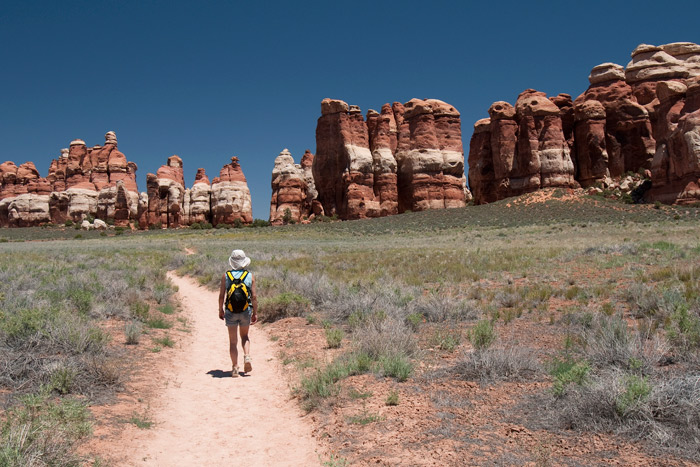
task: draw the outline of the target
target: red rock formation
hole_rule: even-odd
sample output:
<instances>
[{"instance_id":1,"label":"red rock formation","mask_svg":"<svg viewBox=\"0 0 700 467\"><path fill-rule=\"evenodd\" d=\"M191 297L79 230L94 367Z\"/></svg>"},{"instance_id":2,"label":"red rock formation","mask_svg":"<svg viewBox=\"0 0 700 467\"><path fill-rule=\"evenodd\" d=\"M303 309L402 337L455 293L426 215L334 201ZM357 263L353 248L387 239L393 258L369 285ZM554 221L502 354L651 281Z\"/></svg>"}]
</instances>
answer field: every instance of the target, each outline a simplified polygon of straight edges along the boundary
<instances>
[{"instance_id":1,"label":"red rock formation","mask_svg":"<svg viewBox=\"0 0 700 467\"><path fill-rule=\"evenodd\" d=\"M285 148L275 160L271 183L272 191L270 210L270 224L275 225L281 225L290 221L297 223L309 217L311 213L311 204L308 199L308 187L305 179L303 167L299 164L295 164L290 152ZM309 164L308 157L306 163Z\"/></svg>"},{"instance_id":2,"label":"red rock formation","mask_svg":"<svg viewBox=\"0 0 700 467\"><path fill-rule=\"evenodd\" d=\"M473 133L470 142L470 146L468 162L469 166L469 184L475 191L472 192L473 196L481 203L486 203L496 201L497 187L495 180L495 174L491 144L491 119L481 119L475 123Z\"/></svg>"},{"instance_id":3,"label":"red rock formation","mask_svg":"<svg viewBox=\"0 0 700 467\"><path fill-rule=\"evenodd\" d=\"M135 177L136 165L127 161L125 156L117 150L117 141L114 132L107 132L105 145L88 148L82 140L71 141L70 149L62 149L60 158L52 160L47 178L41 178L33 163L24 164L14 170L12 162L4 164L3 173L7 172L0 187L0 198L16 197L24 194L31 195L4 202L5 206L0 208L0 225L35 225L46 222L62 223L67 220L80 221L85 215L97 216L106 219L117 219L118 223L125 224L136 215L138 199ZM122 187L121 195L117 183Z\"/></svg>"},{"instance_id":4,"label":"red rock formation","mask_svg":"<svg viewBox=\"0 0 700 467\"><path fill-rule=\"evenodd\" d=\"M563 94L551 99L553 106L547 107L542 94L529 90L519 96L515 117L505 103L497 102L489 111L491 118L488 122L480 121L470 146L470 183L477 203L488 202L546 186L574 186L565 149L572 154L576 180L585 187L600 183L608 183L628 172L651 174L651 187L645 199L682 203L700 200L699 182L700 170L697 163L696 134L700 134L696 112L700 106L700 84L700 46L690 43L674 43L660 46L641 45L632 52L632 60L626 68L609 62L594 67L589 77L590 87L571 104L570 98ZM531 117L528 102L538 108ZM485 131L491 134L487 145ZM554 106L560 112L556 118Z\"/></svg>"},{"instance_id":5,"label":"red rock formation","mask_svg":"<svg viewBox=\"0 0 700 467\"><path fill-rule=\"evenodd\" d=\"M222 223L232 225L237 219L246 224L252 223L252 206L249 188L237 157L231 157L231 163L226 165L221 169L219 177L215 178L212 183L211 192L211 206L212 224L217 225Z\"/></svg>"},{"instance_id":6,"label":"red rock formation","mask_svg":"<svg viewBox=\"0 0 700 467\"><path fill-rule=\"evenodd\" d=\"M551 100L543 93L529 89L519 95L515 108L503 101L494 103L489 110L490 119L479 121L478 134L473 137L470 147L469 162L476 172L470 175L470 186L473 192L475 203L479 204L534 191L546 187L574 187L578 185L574 178L574 166L571 158L570 145L564 130L562 115L568 116L571 100L565 94Z\"/></svg>"},{"instance_id":7,"label":"red rock formation","mask_svg":"<svg viewBox=\"0 0 700 467\"><path fill-rule=\"evenodd\" d=\"M368 130L358 106L348 106L345 102L338 100L324 99L321 105L322 115L318 120L316 132L317 151L313 161L312 169L319 199L328 215L336 214L342 219L355 219L369 217L377 217L380 213L380 204L374 193L374 175L372 154L369 148Z\"/></svg>"},{"instance_id":8,"label":"red rock formation","mask_svg":"<svg viewBox=\"0 0 700 467\"><path fill-rule=\"evenodd\" d=\"M185 191L185 205L184 207L186 222L189 226L194 223L206 223L211 221L211 184L203 168L198 168L192 188Z\"/></svg>"},{"instance_id":9,"label":"red rock formation","mask_svg":"<svg viewBox=\"0 0 700 467\"><path fill-rule=\"evenodd\" d=\"M160 226L164 228L176 228L184 224L184 213L183 209L185 188L182 159L175 154L167 159L167 164L160 167L156 174L147 173L148 207L148 213L147 222L149 226Z\"/></svg>"},{"instance_id":10,"label":"red rock formation","mask_svg":"<svg viewBox=\"0 0 700 467\"><path fill-rule=\"evenodd\" d=\"M399 211L451 208L465 206L465 192L464 159L461 136L460 114L455 108L444 102L434 99L412 99L403 106L404 113L401 117L403 127L399 131L396 157L398 165ZM402 141L406 136L405 128L407 124L409 142Z\"/></svg>"},{"instance_id":11,"label":"red rock formation","mask_svg":"<svg viewBox=\"0 0 700 467\"><path fill-rule=\"evenodd\" d=\"M465 206L465 187L464 164L459 113L450 105L435 99L420 100L415 98L404 105L397 103L384 105L380 113L370 110L365 123L357 106L349 106L343 101L324 99L316 133L317 151L312 167L319 200L328 215L337 214L342 220L389 215L404 211Z\"/></svg>"},{"instance_id":12,"label":"red rock formation","mask_svg":"<svg viewBox=\"0 0 700 467\"><path fill-rule=\"evenodd\" d=\"M656 88L659 105L657 116L656 132L659 138L656 152L652 166L652 188L647 194L647 200L657 200L667 203L689 204L699 202L700 196L700 77L687 80L685 84L674 82L659 82Z\"/></svg>"},{"instance_id":13,"label":"red rock formation","mask_svg":"<svg viewBox=\"0 0 700 467\"><path fill-rule=\"evenodd\" d=\"M397 127L392 107L387 103L382 106L381 113L371 110L367 114L367 122L370 146L373 162L374 184L374 193L379 202L380 208L380 216L394 215L398 213L397 164L395 157L397 146Z\"/></svg>"}]
</instances>

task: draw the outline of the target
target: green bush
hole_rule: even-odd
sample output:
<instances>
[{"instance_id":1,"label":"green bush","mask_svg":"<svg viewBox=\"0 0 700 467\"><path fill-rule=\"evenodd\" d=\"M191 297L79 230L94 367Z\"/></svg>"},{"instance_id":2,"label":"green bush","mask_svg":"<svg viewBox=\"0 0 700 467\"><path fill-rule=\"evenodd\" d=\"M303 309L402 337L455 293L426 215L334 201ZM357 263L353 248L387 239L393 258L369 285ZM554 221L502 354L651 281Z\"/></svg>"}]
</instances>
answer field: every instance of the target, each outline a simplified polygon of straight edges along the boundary
<instances>
[{"instance_id":1,"label":"green bush","mask_svg":"<svg viewBox=\"0 0 700 467\"><path fill-rule=\"evenodd\" d=\"M390 406L397 406L399 403L399 395L398 391L393 390L391 391L390 391L386 398L385 405Z\"/></svg>"},{"instance_id":2,"label":"green bush","mask_svg":"<svg viewBox=\"0 0 700 467\"><path fill-rule=\"evenodd\" d=\"M431 346L446 351L451 352L461 343L461 331L455 328L445 327L436 329L429 341Z\"/></svg>"},{"instance_id":3,"label":"green bush","mask_svg":"<svg viewBox=\"0 0 700 467\"><path fill-rule=\"evenodd\" d=\"M562 396L565 392L568 385L574 383L578 385L584 384L590 371L590 364L585 361L578 361L570 357L556 358L552 361L550 373L554 379L553 391L556 396Z\"/></svg>"},{"instance_id":4,"label":"green bush","mask_svg":"<svg viewBox=\"0 0 700 467\"><path fill-rule=\"evenodd\" d=\"M409 359L405 356L397 354L393 355L386 355L380 358L379 362L383 376L393 377L402 382L407 380L413 372L413 366Z\"/></svg>"},{"instance_id":5,"label":"green bush","mask_svg":"<svg viewBox=\"0 0 700 467\"><path fill-rule=\"evenodd\" d=\"M241 219L240 218L236 218L233 223L233 228L239 229L244 227L244 225Z\"/></svg>"},{"instance_id":6,"label":"green bush","mask_svg":"<svg viewBox=\"0 0 700 467\"><path fill-rule=\"evenodd\" d=\"M135 301L130 304L130 311L132 316L144 322L148 317L149 313L150 305L142 301Z\"/></svg>"},{"instance_id":7,"label":"green bush","mask_svg":"<svg viewBox=\"0 0 700 467\"><path fill-rule=\"evenodd\" d=\"M343 330L338 328L329 328L325 330L326 341L328 348L340 348L341 344L344 334Z\"/></svg>"},{"instance_id":8,"label":"green bush","mask_svg":"<svg viewBox=\"0 0 700 467\"><path fill-rule=\"evenodd\" d=\"M483 350L488 348L496 340L496 334L491 321L489 320L481 320L469 331L469 339L473 346L477 350Z\"/></svg>"},{"instance_id":9,"label":"green bush","mask_svg":"<svg viewBox=\"0 0 700 467\"><path fill-rule=\"evenodd\" d=\"M646 401L652 390L652 388L647 379L647 378L636 375L629 375L625 383L624 392L619 395L616 400L616 411L620 416L624 416L637 405Z\"/></svg>"},{"instance_id":10,"label":"green bush","mask_svg":"<svg viewBox=\"0 0 700 467\"><path fill-rule=\"evenodd\" d=\"M267 227L270 225L269 221L264 220L260 219L255 219L251 225L251 227L256 228L263 227Z\"/></svg>"},{"instance_id":11,"label":"green bush","mask_svg":"<svg viewBox=\"0 0 700 467\"><path fill-rule=\"evenodd\" d=\"M172 324L163 318L161 317L153 317L147 319L145 323L149 327L155 329L168 329L172 327Z\"/></svg>"}]
</instances>

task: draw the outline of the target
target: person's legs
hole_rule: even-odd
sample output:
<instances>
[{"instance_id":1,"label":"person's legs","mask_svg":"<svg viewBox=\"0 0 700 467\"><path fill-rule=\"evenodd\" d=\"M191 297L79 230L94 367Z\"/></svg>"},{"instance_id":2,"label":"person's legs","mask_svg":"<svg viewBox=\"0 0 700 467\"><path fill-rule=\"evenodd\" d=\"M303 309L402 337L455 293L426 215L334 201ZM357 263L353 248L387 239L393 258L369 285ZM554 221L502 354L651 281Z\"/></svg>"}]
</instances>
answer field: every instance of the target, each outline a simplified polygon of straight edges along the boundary
<instances>
[{"instance_id":1,"label":"person's legs","mask_svg":"<svg viewBox=\"0 0 700 467\"><path fill-rule=\"evenodd\" d=\"M252 367L250 355L250 347L249 330L249 326L240 325L240 334L242 346L244 354L244 371L248 372L252 371Z\"/></svg>"},{"instance_id":2,"label":"person's legs","mask_svg":"<svg viewBox=\"0 0 700 467\"><path fill-rule=\"evenodd\" d=\"M236 325L232 326L227 326L229 338L230 349L230 356L232 363L232 376L234 377L238 376L238 371L237 360L238 356L237 345L238 340L237 331L237 326Z\"/></svg>"}]
</instances>

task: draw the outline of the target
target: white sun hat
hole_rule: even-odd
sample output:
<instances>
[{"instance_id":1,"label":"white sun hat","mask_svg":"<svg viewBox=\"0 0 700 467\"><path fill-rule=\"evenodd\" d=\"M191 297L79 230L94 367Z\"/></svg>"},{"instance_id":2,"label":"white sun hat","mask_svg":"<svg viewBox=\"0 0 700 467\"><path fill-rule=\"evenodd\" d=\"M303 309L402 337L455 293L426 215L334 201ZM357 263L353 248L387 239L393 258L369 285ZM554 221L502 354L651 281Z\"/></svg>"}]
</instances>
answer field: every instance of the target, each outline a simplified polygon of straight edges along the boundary
<instances>
[{"instance_id":1,"label":"white sun hat","mask_svg":"<svg viewBox=\"0 0 700 467\"><path fill-rule=\"evenodd\" d=\"M249 265L251 261L245 254L243 250L233 250L229 258L229 264L233 270L239 270L243 269Z\"/></svg>"}]
</instances>

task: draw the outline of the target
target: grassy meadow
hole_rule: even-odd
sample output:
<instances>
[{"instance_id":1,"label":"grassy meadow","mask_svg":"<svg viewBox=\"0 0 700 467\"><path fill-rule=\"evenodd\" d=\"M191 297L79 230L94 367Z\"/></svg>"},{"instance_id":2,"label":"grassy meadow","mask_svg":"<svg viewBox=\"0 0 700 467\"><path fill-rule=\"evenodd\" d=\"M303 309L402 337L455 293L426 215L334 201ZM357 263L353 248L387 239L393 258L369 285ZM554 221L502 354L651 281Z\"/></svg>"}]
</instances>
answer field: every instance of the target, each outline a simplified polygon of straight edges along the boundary
<instances>
[{"instance_id":1,"label":"grassy meadow","mask_svg":"<svg viewBox=\"0 0 700 467\"><path fill-rule=\"evenodd\" d=\"M172 268L216 289L232 248L245 249L257 279L261 319L266 327L288 317L300 317L316 335L323 353L308 355L290 339L280 361L298 376L293 392L304 410L328 414L338 407L362 406L361 413L344 421L348 426L374 426L391 421L366 406L374 398L384 406L400 409L404 399L436 384L445 389L464 382L476 383L477 392L514 383L529 384L518 402L500 411L500 417L544 433L611 433L626 440L644 440L644 449L700 462L700 208L636 206L589 198L573 202L556 198L531 205L507 201L455 210L412 213L381 219L278 227L95 234L55 228L0 230L0 391L3 401L0 465L81 464L74 447L90 434L90 404L108 403L130 373L119 360L130 348L152 344L143 334L172 324L173 290L164 274ZM471 449L465 422L472 395L458 392L425 399L440 413L429 432L413 436L458 442L458 449ZM392 383L385 392L361 392L350 382L361 374ZM364 451L338 448L341 461L360 462ZM123 328L123 342L110 337L109 326ZM532 452L515 453L519 463L537 460ZM562 463L555 450L548 455L551 462ZM186 257L185 247L196 252Z\"/></svg>"}]
</instances>

